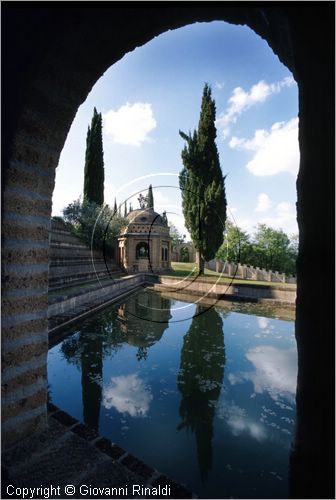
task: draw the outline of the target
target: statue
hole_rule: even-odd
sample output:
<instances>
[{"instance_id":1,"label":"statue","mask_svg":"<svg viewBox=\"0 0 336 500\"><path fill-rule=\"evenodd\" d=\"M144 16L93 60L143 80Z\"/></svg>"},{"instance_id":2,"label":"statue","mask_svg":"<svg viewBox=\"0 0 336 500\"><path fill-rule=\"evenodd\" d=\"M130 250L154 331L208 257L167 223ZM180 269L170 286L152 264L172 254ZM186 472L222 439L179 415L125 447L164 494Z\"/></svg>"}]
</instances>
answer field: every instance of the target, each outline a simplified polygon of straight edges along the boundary
<instances>
[{"instance_id":1,"label":"statue","mask_svg":"<svg viewBox=\"0 0 336 500\"><path fill-rule=\"evenodd\" d=\"M168 221L166 213L166 211L164 211L162 215L162 218L166 226L168 225Z\"/></svg>"},{"instance_id":2,"label":"statue","mask_svg":"<svg viewBox=\"0 0 336 500\"><path fill-rule=\"evenodd\" d=\"M143 209L147 208L147 197L145 197L141 192L138 198L138 201L141 209Z\"/></svg>"}]
</instances>

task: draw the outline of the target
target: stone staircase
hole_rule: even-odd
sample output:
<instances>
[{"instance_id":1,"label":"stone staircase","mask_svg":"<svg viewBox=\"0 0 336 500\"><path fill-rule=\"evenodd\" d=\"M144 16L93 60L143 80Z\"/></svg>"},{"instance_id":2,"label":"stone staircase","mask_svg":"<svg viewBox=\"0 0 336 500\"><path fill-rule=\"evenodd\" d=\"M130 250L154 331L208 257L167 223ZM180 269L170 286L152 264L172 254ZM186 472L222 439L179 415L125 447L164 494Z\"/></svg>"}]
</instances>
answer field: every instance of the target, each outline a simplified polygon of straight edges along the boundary
<instances>
[{"instance_id":1,"label":"stone staircase","mask_svg":"<svg viewBox=\"0 0 336 500\"><path fill-rule=\"evenodd\" d=\"M49 291L59 290L66 287L82 285L110 277L120 272L120 268L116 264L115 260L108 258L105 260L102 252L97 251L93 251L79 238L71 234L65 223L60 220L52 220L50 234L50 253L49 276Z\"/></svg>"}]
</instances>

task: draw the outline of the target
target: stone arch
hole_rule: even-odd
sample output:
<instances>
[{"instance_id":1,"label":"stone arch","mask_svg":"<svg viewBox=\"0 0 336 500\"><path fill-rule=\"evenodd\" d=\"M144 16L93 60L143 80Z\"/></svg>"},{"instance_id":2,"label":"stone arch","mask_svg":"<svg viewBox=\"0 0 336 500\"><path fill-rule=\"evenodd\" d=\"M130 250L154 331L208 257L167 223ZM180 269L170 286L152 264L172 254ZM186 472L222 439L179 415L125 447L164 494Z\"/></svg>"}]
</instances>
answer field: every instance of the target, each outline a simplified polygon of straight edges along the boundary
<instances>
[{"instance_id":1,"label":"stone arch","mask_svg":"<svg viewBox=\"0 0 336 500\"><path fill-rule=\"evenodd\" d=\"M334 464L333 442L334 418L334 378L333 374L334 330L328 314L333 310L333 294L324 297L319 291L325 289L325 273L316 273L313 284L310 278L311 264L317 255L322 255L326 268L333 269L334 252L333 225L334 135L333 109L334 85L333 25L334 5L327 3L297 6L288 4L253 6L222 4L212 5L129 7L19 7L8 4L3 8L3 61L6 78L3 83L3 177L2 181L3 287L2 323L3 387L3 445L7 446L31 432L46 425L47 307L49 229L55 169L70 126L79 106L85 99L93 85L105 70L125 54L163 32L195 22L218 20L247 25L266 40L280 60L291 70L299 86L299 137L301 156L297 187L298 198L297 215L300 233L297 278L297 310L296 331L299 359L297 406L298 423L292 471L296 486L293 494L303 497L329 497L334 487L326 479ZM322 379L329 397L322 396L319 383Z\"/></svg>"},{"instance_id":2,"label":"stone arch","mask_svg":"<svg viewBox=\"0 0 336 500\"><path fill-rule=\"evenodd\" d=\"M190 259L189 250L187 246L182 246L180 249L179 253L180 261L183 262L190 262Z\"/></svg>"},{"instance_id":3,"label":"stone arch","mask_svg":"<svg viewBox=\"0 0 336 500\"><path fill-rule=\"evenodd\" d=\"M135 257L136 259L143 258L149 258L149 246L147 242L142 241L137 244L135 250Z\"/></svg>"}]
</instances>

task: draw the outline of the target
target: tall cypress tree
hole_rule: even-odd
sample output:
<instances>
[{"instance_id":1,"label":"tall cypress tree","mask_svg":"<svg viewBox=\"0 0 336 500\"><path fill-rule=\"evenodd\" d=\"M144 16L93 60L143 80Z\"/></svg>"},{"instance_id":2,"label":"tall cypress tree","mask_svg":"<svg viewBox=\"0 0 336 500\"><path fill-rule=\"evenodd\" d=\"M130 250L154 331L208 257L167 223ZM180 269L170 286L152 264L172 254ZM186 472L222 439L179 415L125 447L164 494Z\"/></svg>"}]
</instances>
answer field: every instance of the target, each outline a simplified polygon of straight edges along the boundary
<instances>
[{"instance_id":1,"label":"tall cypress tree","mask_svg":"<svg viewBox=\"0 0 336 500\"><path fill-rule=\"evenodd\" d=\"M148 208L152 208L154 211L154 202L152 189L152 185L150 183L147 196L147 206Z\"/></svg>"},{"instance_id":2,"label":"tall cypress tree","mask_svg":"<svg viewBox=\"0 0 336 500\"><path fill-rule=\"evenodd\" d=\"M86 143L85 165L84 174L84 200L90 202L94 202L98 205L102 205L104 202L104 165L103 154L102 131L102 117L100 112L99 114L95 107L91 123L88 129Z\"/></svg>"},{"instance_id":3,"label":"tall cypress tree","mask_svg":"<svg viewBox=\"0 0 336 500\"><path fill-rule=\"evenodd\" d=\"M198 254L199 274L204 273L204 260L208 261L214 258L216 252L222 243L226 214L225 178L222 173L219 161L219 156L215 140L217 133L215 125L216 113L215 103L211 96L211 88L205 83L203 94L198 129L188 135L180 131L179 133L186 143L181 155L184 167L180 173L179 181L182 195L182 207L186 225Z\"/></svg>"}]
</instances>

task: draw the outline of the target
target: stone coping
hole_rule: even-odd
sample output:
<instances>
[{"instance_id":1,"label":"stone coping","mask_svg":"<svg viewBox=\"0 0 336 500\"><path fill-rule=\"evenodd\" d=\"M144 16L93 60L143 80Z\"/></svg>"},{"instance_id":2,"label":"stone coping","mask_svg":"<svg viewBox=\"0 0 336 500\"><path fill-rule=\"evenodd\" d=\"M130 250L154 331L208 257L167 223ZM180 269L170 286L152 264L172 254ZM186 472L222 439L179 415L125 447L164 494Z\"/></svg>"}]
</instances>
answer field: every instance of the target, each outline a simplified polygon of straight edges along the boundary
<instances>
[{"instance_id":1,"label":"stone coping","mask_svg":"<svg viewBox=\"0 0 336 500\"><path fill-rule=\"evenodd\" d=\"M85 294L89 291L99 290L99 289L125 282L126 281L134 279L134 277L141 275L146 277L148 275L145 273L139 273L131 275L127 275L116 278L103 276L105 277L98 281L97 278L86 282L83 282L81 287L80 283L76 284L74 282L73 286L64 286L58 289L50 289L49 294L49 303L60 302L73 297ZM64 291L64 293L60 292Z\"/></svg>"},{"instance_id":2,"label":"stone coping","mask_svg":"<svg viewBox=\"0 0 336 500\"><path fill-rule=\"evenodd\" d=\"M20 488L60 486L61 494L54 494L50 498L65 498L62 494L66 484L74 485L77 493L70 498L88 498L88 495L79 494L80 486L89 484L95 487L109 488L122 486L136 484L150 488L154 492L144 496L127 491L123 498L198 498L187 487L167 477L108 439L99 435L95 430L82 423L51 403L47 403L48 427L39 433L33 434L22 442L4 451L2 455L2 493L1 498L13 498L13 495L6 494L7 486L12 484L12 488ZM158 495L157 491L166 485L170 486L170 495ZM36 498L46 498L43 493L32 496ZM106 494L98 498L113 498L117 497Z\"/></svg>"},{"instance_id":3,"label":"stone coping","mask_svg":"<svg viewBox=\"0 0 336 500\"><path fill-rule=\"evenodd\" d=\"M215 280L216 277L210 277L212 276L204 277L194 277L196 278L181 276L172 276L165 274L160 274L160 278L190 282L201 283L226 286L236 286L250 288L256 288L277 290L288 291L296 291L296 286L291 284L287 284L287 286L283 284L263 284L249 283L247 279L245 283L234 281L237 279L242 280L242 278L237 278L222 276L229 281L221 281L221 278Z\"/></svg>"},{"instance_id":4,"label":"stone coping","mask_svg":"<svg viewBox=\"0 0 336 500\"><path fill-rule=\"evenodd\" d=\"M171 488L171 496L164 498L187 498L198 498L188 488L175 482L151 467L107 438L101 436L93 429L79 421L53 404L48 402L48 412L50 416L65 426L71 431L90 443L113 460L121 464L131 472L136 474L142 478L146 486L150 486L157 487L164 484L170 484Z\"/></svg>"}]
</instances>

